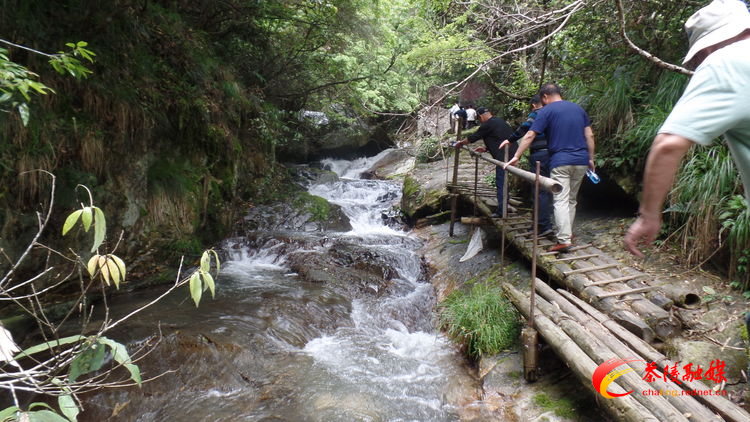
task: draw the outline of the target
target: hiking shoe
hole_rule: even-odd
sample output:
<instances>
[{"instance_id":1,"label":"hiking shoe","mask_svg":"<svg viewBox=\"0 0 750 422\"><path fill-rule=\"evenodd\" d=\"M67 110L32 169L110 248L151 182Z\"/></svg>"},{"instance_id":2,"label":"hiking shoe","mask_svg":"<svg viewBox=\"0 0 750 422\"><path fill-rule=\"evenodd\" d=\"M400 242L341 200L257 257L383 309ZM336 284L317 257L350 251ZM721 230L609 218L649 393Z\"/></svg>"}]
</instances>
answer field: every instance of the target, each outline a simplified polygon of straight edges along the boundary
<instances>
[{"instance_id":1,"label":"hiking shoe","mask_svg":"<svg viewBox=\"0 0 750 422\"><path fill-rule=\"evenodd\" d=\"M554 235L554 231L551 229L546 229L548 230L544 230L539 233L538 234L538 238L546 237L548 238Z\"/></svg>"},{"instance_id":2,"label":"hiking shoe","mask_svg":"<svg viewBox=\"0 0 750 422\"><path fill-rule=\"evenodd\" d=\"M560 244L558 243L550 248L548 251L551 252L568 252L572 245L573 244L567 243L569 244Z\"/></svg>"},{"instance_id":3,"label":"hiking shoe","mask_svg":"<svg viewBox=\"0 0 750 422\"><path fill-rule=\"evenodd\" d=\"M489 216L492 218L501 218L502 216L503 215L496 213L498 212L494 212Z\"/></svg>"}]
</instances>

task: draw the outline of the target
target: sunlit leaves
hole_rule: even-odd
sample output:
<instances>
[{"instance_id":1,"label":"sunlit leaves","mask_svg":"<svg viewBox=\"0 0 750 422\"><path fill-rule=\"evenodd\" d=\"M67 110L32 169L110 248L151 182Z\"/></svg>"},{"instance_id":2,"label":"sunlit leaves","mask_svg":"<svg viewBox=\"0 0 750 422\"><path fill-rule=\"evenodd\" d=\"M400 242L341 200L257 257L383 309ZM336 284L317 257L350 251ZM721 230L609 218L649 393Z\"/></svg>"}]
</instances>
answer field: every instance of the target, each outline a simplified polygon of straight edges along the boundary
<instances>
[{"instance_id":1,"label":"sunlit leaves","mask_svg":"<svg viewBox=\"0 0 750 422\"><path fill-rule=\"evenodd\" d=\"M101 255L96 254L90 258L87 264L87 270L92 278L97 274L99 274L107 285L110 285L110 279L115 285L119 289L120 282L125 280L126 272L126 268L123 260L113 254Z\"/></svg>"},{"instance_id":2,"label":"sunlit leaves","mask_svg":"<svg viewBox=\"0 0 750 422\"><path fill-rule=\"evenodd\" d=\"M90 252L94 252L103 243L106 233L106 219L102 210L94 206L89 206L73 212L67 217L63 225L62 234L65 235L75 226L79 219L81 220L85 232L88 232L92 224L94 225L94 242Z\"/></svg>"},{"instance_id":3,"label":"sunlit leaves","mask_svg":"<svg viewBox=\"0 0 750 422\"><path fill-rule=\"evenodd\" d=\"M77 417L80 412L80 410L75 402L74 398L69 394L58 396L58 405L62 414L70 421L73 422L77 421Z\"/></svg>"},{"instance_id":4,"label":"sunlit leaves","mask_svg":"<svg viewBox=\"0 0 750 422\"><path fill-rule=\"evenodd\" d=\"M71 362L70 370L67 378L72 382L76 381L80 375L84 375L98 370L102 367L106 353L106 349L104 345L97 342L88 342L84 347L83 351Z\"/></svg>"},{"instance_id":5,"label":"sunlit leaves","mask_svg":"<svg viewBox=\"0 0 750 422\"><path fill-rule=\"evenodd\" d=\"M21 358L62 346L77 343L82 341L86 339L86 337L78 335L73 336L65 337L58 340L54 340L45 342L28 348L24 350L20 353L15 356L15 359L21 359Z\"/></svg>"},{"instance_id":6,"label":"sunlit leaves","mask_svg":"<svg viewBox=\"0 0 750 422\"><path fill-rule=\"evenodd\" d=\"M95 53L85 48L88 44L82 40L77 43L66 43L66 46L71 48L71 52L65 52L61 51L50 59L51 66L60 74L68 74L78 79L85 77L92 72L81 63L77 57L80 57L92 63Z\"/></svg>"},{"instance_id":7,"label":"sunlit leaves","mask_svg":"<svg viewBox=\"0 0 750 422\"><path fill-rule=\"evenodd\" d=\"M30 112L28 104L32 98L32 94L45 95L54 91L43 83L36 80L38 75L25 67L12 61L9 56L8 50L0 48L0 108L7 104L18 112L24 126L28 124L30 117ZM79 57L92 63L95 53L87 49L87 43L80 40L77 44L71 43L65 44L72 49L68 52L59 52L55 56L31 49L26 50L37 54L50 57L49 64L58 72L62 74L66 73L78 79L85 77L92 72L81 64Z\"/></svg>"},{"instance_id":8,"label":"sunlit leaves","mask_svg":"<svg viewBox=\"0 0 750 422\"><path fill-rule=\"evenodd\" d=\"M217 252L212 249L204 251L201 257L199 268L189 277L189 288L191 296L197 306L199 306L203 291L209 290L213 299L215 295L215 282L213 276L210 274L212 257L216 267L216 273L220 272L220 263Z\"/></svg>"},{"instance_id":9,"label":"sunlit leaves","mask_svg":"<svg viewBox=\"0 0 750 422\"><path fill-rule=\"evenodd\" d=\"M131 378L136 384L140 386L142 382L140 371L139 367L133 363L129 354L125 346L115 341L102 336L99 340L100 343L110 347L113 358L115 361L129 371Z\"/></svg>"}]
</instances>

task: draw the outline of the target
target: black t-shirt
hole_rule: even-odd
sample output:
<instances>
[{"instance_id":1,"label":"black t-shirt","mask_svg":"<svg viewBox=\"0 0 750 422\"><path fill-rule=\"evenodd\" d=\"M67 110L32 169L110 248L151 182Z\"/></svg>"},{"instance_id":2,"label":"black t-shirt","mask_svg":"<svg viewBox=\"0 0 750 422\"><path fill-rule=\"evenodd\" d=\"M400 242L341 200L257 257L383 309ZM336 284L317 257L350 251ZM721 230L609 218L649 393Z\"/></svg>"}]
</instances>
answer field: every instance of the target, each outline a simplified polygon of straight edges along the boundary
<instances>
[{"instance_id":1,"label":"black t-shirt","mask_svg":"<svg viewBox=\"0 0 750 422\"><path fill-rule=\"evenodd\" d=\"M512 128L502 119L496 116L494 116L482 124L476 132L468 137L468 140L473 143L480 139L483 139L487 149L496 160L502 161L504 157L500 154L499 146L502 141L510 138L513 133Z\"/></svg>"}]
</instances>

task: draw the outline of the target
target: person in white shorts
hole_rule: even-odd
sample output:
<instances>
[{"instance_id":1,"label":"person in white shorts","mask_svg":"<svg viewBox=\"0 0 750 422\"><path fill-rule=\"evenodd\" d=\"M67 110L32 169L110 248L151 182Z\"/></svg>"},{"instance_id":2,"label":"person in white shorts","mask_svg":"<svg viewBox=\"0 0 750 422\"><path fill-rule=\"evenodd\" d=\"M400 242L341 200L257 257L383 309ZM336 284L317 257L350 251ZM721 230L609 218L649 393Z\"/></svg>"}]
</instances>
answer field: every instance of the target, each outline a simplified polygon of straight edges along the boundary
<instances>
[{"instance_id":1,"label":"person in white shorts","mask_svg":"<svg viewBox=\"0 0 750 422\"><path fill-rule=\"evenodd\" d=\"M627 250L639 257L645 256L638 248L639 243L653 243L661 227L661 217L664 200L672 185L682 159L694 143L709 145L716 138L723 134L727 141L735 163L741 175L745 190L746 199L750 204L750 13L745 2L738 0L715 0L688 18L685 24L689 39L690 48L683 62L689 68L697 68L685 91L654 139L645 167L643 194L639 210L639 216L627 231L624 240Z\"/></svg>"}]
</instances>

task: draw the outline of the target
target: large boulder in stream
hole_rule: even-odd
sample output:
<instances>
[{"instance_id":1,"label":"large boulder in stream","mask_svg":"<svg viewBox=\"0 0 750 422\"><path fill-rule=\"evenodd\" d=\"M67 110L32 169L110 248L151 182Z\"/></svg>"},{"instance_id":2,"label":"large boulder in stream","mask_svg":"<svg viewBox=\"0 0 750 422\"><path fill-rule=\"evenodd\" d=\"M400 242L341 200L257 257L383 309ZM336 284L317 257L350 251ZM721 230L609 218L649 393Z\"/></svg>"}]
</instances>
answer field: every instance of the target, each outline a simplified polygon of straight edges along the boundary
<instances>
[{"instance_id":1,"label":"large boulder in stream","mask_svg":"<svg viewBox=\"0 0 750 422\"><path fill-rule=\"evenodd\" d=\"M293 167L293 179L299 185L294 193L284 200L271 204L260 205L250 208L242 222L243 228L247 231L277 231L292 230L308 232L319 231L327 231L346 232L352 229L349 219L339 205L333 204L321 197L310 194L302 189L314 184L334 182L339 179L336 174L327 170L303 166Z\"/></svg>"},{"instance_id":2,"label":"large boulder in stream","mask_svg":"<svg viewBox=\"0 0 750 422\"><path fill-rule=\"evenodd\" d=\"M385 256L380 254L373 248L348 241L344 239L337 239L327 248L320 248L316 250L301 250L288 254L287 263L292 271L296 272L305 281L317 283L323 283L345 292L355 297L363 295L380 295L384 293L397 273Z\"/></svg>"},{"instance_id":3,"label":"large boulder in stream","mask_svg":"<svg viewBox=\"0 0 750 422\"><path fill-rule=\"evenodd\" d=\"M372 179L391 179L403 177L414 168L415 160L408 152L402 149L393 149L387 153L360 176L363 178Z\"/></svg>"},{"instance_id":4,"label":"large boulder in stream","mask_svg":"<svg viewBox=\"0 0 750 422\"><path fill-rule=\"evenodd\" d=\"M445 167L442 161L430 163L422 163L416 164L412 171L405 176L403 184L403 192L401 204L402 211L411 219L414 220L443 211L450 209L449 193L446 186L445 179Z\"/></svg>"}]
</instances>

